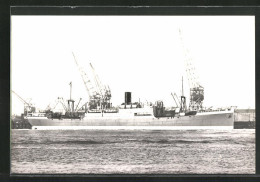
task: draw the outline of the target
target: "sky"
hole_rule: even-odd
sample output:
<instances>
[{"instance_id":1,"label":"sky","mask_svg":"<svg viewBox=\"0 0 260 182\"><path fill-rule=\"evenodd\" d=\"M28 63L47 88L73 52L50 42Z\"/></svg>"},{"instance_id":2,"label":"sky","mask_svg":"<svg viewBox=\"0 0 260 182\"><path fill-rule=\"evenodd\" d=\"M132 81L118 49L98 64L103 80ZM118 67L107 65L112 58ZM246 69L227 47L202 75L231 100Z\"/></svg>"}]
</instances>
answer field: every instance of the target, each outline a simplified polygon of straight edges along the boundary
<instances>
[{"instance_id":1,"label":"sky","mask_svg":"<svg viewBox=\"0 0 260 182\"><path fill-rule=\"evenodd\" d=\"M216 108L221 107L238 106L238 108L255 108L255 16L249 16L11 16L11 88L25 100L29 101L40 109L45 109L49 104L53 106L58 96L69 100L70 92L69 82L72 82L72 98L77 102L82 97L82 103L88 101L88 95L78 69L73 58L72 51L75 55L77 60L88 75L92 75L89 66L89 62L93 65L102 83L110 87L112 94L112 102L114 106L124 103L124 91L132 92L132 101L151 102L158 100L163 100L166 106L176 106L171 94L175 92L179 97L181 93L182 77L183 75L184 93L189 100L189 86L184 63L186 57L184 48L189 50L188 56L196 69L199 83L204 87L205 97L203 106ZM23 112L23 104L16 95L11 94L12 114L19 114ZM179 29L183 33L181 42Z\"/></svg>"}]
</instances>

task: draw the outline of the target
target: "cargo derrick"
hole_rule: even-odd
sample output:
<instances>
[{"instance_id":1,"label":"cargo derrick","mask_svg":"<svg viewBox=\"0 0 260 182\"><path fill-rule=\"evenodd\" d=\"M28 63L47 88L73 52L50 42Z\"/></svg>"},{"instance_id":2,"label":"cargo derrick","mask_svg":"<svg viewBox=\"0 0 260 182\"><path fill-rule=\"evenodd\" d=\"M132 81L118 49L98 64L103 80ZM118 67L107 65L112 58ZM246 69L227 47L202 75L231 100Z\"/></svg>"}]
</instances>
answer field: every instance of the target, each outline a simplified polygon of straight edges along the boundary
<instances>
[{"instance_id":1,"label":"cargo derrick","mask_svg":"<svg viewBox=\"0 0 260 182\"><path fill-rule=\"evenodd\" d=\"M179 101L177 102L176 100L178 100L178 97L176 96L176 98L175 98L176 93L173 95L173 93L171 93L172 96L175 102L176 105L176 108L178 108L180 104L181 105ZM179 102L179 103L178 102Z\"/></svg>"},{"instance_id":2,"label":"cargo derrick","mask_svg":"<svg viewBox=\"0 0 260 182\"><path fill-rule=\"evenodd\" d=\"M64 118L77 119L82 119L84 116L84 114L80 112L77 111L74 106L75 106L75 102L72 98L72 82L69 83L70 87L70 98L71 99L67 100L67 107L66 112ZM65 104L63 102L63 104L65 108ZM79 103L81 100L80 98Z\"/></svg>"},{"instance_id":3,"label":"cargo derrick","mask_svg":"<svg viewBox=\"0 0 260 182\"><path fill-rule=\"evenodd\" d=\"M185 49L181 31L179 28L179 32L181 41L185 56L185 61L184 59L185 65L185 67L188 80L190 89L190 98L189 109L190 111L194 111L194 110L198 111L203 109L204 91L204 87L201 86L198 80L198 76L196 73L196 71L194 65L192 64L192 60L189 56L189 51L186 49Z\"/></svg>"},{"instance_id":4,"label":"cargo derrick","mask_svg":"<svg viewBox=\"0 0 260 182\"><path fill-rule=\"evenodd\" d=\"M60 103L60 99L58 96L58 100L57 98L53 106L51 108L51 103L49 104L43 112L45 113L48 118L50 118L57 115L61 115L61 111L60 113L56 112L55 113L53 112L58 104Z\"/></svg>"},{"instance_id":5,"label":"cargo derrick","mask_svg":"<svg viewBox=\"0 0 260 182\"><path fill-rule=\"evenodd\" d=\"M45 112L47 113L53 111L59 103L59 98L55 101L54 106L51 107L51 103L46 107Z\"/></svg>"},{"instance_id":6,"label":"cargo derrick","mask_svg":"<svg viewBox=\"0 0 260 182\"><path fill-rule=\"evenodd\" d=\"M75 102L72 98L72 82L69 83L70 87L70 97L67 101L67 105L66 103L62 97L58 97L54 106L51 109L50 104L49 104L45 112L47 118L52 119L83 119L84 117L84 112L79 112L78 106L81 100L81 97L76 107L75 109ZM55 112L53 111L55 108L59 103L62 105L65 112L65 115L62 114L62 112Z\"/></svg>"}]
</instances>

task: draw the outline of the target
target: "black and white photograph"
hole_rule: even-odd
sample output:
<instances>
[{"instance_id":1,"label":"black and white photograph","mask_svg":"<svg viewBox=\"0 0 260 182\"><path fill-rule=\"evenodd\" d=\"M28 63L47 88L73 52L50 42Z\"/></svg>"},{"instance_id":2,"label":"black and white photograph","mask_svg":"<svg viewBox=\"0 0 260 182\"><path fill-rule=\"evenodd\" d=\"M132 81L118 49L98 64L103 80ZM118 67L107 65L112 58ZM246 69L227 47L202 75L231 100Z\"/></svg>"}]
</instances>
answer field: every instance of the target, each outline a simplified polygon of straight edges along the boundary
<instances>
[{"instance_id":1,"label":"black and white photograph","mask_svg":"<svg viewBox=\"0 0 260 182\"><path fill-rule=\"evenodd\" d=\"M11 63L10 94L11 98L10 165L11 174L131 174L255 174L255 40L255 16L175 16L171 15L163 16L83 15L67 16L49 15L10 15Z\"/></svg>"}]
</instances>

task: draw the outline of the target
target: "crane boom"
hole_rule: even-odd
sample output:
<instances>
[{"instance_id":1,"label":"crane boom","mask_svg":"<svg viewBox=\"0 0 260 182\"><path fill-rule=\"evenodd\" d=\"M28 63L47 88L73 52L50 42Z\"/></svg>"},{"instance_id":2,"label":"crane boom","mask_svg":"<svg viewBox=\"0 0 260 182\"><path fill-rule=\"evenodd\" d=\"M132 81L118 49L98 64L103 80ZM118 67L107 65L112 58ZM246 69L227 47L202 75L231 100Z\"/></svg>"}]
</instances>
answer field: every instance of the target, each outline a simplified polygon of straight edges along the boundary
<instances>
[{"instance_id":1,"label":"crane boom","mask_svg":"<svg viewBox=\"0 0 260 182\"><path fill-rule=\"evenodd\" d=\"M90 62L90 66L92 70L97 89L98 90L101 97L101 104L103 108L109 108L111 106L110 102L111 96L111 92L109 86L105 87L107 86L103 85L99 78L98 74L96 73L94 68Z\"/></svg>"},{"instance_id":2,"label":"crane boom","mask_svg":"<svg viewBox=\"0 0 260 182\"><path fill-rule=\"evenodd\" d=\"M83 99L81 97L75 109L77 112L78 110L77 109L79 105L81 100ZM79 107L79 109L80 109L80 108Z\"/></svg>"},{"instance_id":3,"label":"crane boom","mask_svg":"<svg viewBox=\"0 0 260 182\"><path fill-rule=\"evenodd\" d=\"M28 106L31 106L31 104L27 102L20 96L15 92L12 90L12 91L22 102Z\"/></svg>"},{"instance_id":4,"label":"crane boom","mask_svg":"<svg viewBox=\"0 0 260 182\"><path fill-rule=\"evenodd\" d=\"M45 110L54 110L59 103L59 102L58 98L53 105L55 105L51 107L51 104L53 103L49 103Z\"/></svg>"},{"instance_id":5,"label":"crane boom","mask_svg":"<svg viewBox=\"0 0 260 182\"><path fill-rule=\"evenodd\" d=\"M189 85L190 87L190 100L189 109L192 110L199 110L203 109L203 106L202 106L204 98L204 87L201 86L198 80L199 80L194 65L192 64L192 60L189 53L188 49L185 48L183 40L182 35L181 29L179 29L179 33L181 41L185 56L184 62ZM184 97L183 95L182 97Z\"/></svg>"},{"instance_id":6,"label":"crane boom","mask_svg":"<svg viewBox=\"0 0 260 182\"><path fill-rule=\"evenodd\" d=\"M92 83L89 78L85 71L84 71L82 67L80 67L75 56L73 52L72 52L74 59L75 62L77 66L80 73L81 77L83 81L87 92L89 97L91 98L92 97L95 95L96 95L96 93L95 89L92 84Z\"/></svg>"},{"instance_id":7,"label":"crane boom","mask_svg":"<svg viewBox=\"0 0 260 182\"><path fill-rule=\"evenodd\" d=\"M193 64L192 63L192 58L190 56L189 50L186 48L185 48L181 29L179 29L179 33L181 42L184 52L185 59L184 60L186 73L187 75L188 81L190 88L194 88L199 87L200 83L199 85L198 78L198 73L197 75L196 70Z\"/></svg>"},{"instance_id":8,"label":"crane boom","mask_svg":"<svg viewBox=\"0 0 260 182\"><path fill-rule=\"evenodd\" d=\"M27 115L29 113L35 112L35 108L36 109L32 104L25 101L22 97L12 90L12 94L13 93L23 102L24 106L24 115Z\"/></svg>"},{"instance_id":9,"label":"crane boom","mask_svg":"<svg viewBox=\"0 0 260 182\"><path fill-rule=\"evenodd\" d=\"M75 56L73 52L72 52L75 62L79 70L80 74L85 86L87 92L89 97L89 109L95 109L106 108L106 107L111 104L109 103L105 93L104 88L101 83L97 74L94 74L94 80L93 79L91 80L88 74L84 71L82 67L80 67ZM95 72L93 67L90 63L91 68L93 73ZM93 82L94 81L94 84L92 84Z\"/></svg>"},{"instance_id":10,"label":"crane boom","mask_svg":"<svg viewBox=\"0 0 260 182\"><path fill-rule=\"evenodd\" d=\"M172 92L171 94L174 100L177 107L179 107L179 106Z\"/></svg>"},{"instance_id":11,"label":"crane boom","mask_svg":"<svg viewBox=\"0 0 260 182\"><path fill-rule=\"evenodd\" d=\"M68 111L68 109L65 104L64 101L65 100L61 97L58 97L59 102L61 103L65 111Z\"/></svg>"},{"instance_id":12,"label":"crane boom","mask_svg":"<svg viewBox=\"0 0 260 182\"><path fill-rule=\"evenodd\" d=\"M181 103L179 99L178 98L177 94L175 92L174 95L180 105L181 105Z\"/></svg>"},{"instance_id":13,"label":"crane boom","mask_svg":"<svg viewBox=\"0 0 260 182\"><path fill-rule=\"evenodd\" d=\"M92 70L94 77L95 82L96 84L97 89L98 88L99 93L103 98L105 94L105 90L104 87L101 82L98 75L96 73L94 68L90 62L90 66Z\"/></svg>"},{"instance_id":14,"label":"crane boom","mask_svg":"<svg viewBox=\"0 0 260 182\"><path fill-rule=\"evenodd\" d=\"M54 110L58 104L58 102L54 103L56 104L50 109Z\"/></svg>"}]
</instances>

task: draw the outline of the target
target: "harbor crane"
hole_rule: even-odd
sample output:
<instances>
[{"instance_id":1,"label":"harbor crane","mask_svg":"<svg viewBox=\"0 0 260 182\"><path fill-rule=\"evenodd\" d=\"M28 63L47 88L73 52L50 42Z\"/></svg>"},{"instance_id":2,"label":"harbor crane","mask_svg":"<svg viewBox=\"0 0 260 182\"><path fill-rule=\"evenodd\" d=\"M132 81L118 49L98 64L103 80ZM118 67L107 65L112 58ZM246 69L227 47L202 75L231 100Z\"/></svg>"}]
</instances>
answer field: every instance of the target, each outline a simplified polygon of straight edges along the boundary
<instances>
[{"instance_id":1,"label":"harbor crane","mask_svg":"<svg viewBox=\"0 0 260 182\"><path fill-rule=\"evenodd\" d=\"M94 77L94 81L95 79L96 86L98 89L101 96L102 102L101 100L102 106L101 104L102 108L110 108L111 91L110 90L109 86L107 86L103 85L99 78L99 77L95 71L95 70L91 63L90 62L90 66L92 70Z\"/></svg>"},{"instance_id":2,"label":"harbor crane","mask_svg":"<svg viewBox=\"0 0 260 182\"><path fill-rule=\"evenodd\" d=\"M92 84L92 83L89 77L82 67L79 66L81 65L79 65L77 60L73 52L72 52L74 59L75 62L77 66L83 81L87 92L90 98L94 98L93 97L98 95L98 94L93 85Z\"/></svg>"},{"instance_id":3,"label":"harbor crane","mask_svg":"<svg viewBox=\"0 0 260 182\"><path fill-rule=\"evenodd\" d=\"M89 109L97 109L98 106L100 106L101 95L100 94L93 85L88 75L80 65L79 65L77 60L73 52L72 52L74 59L75 62L79 71L85 87L89 97Z\"/></svg>"},{"instance_id":4,"label":"harbor crane","mask_svg":"<svg viewBox=\"0 0 260 182\"><path fill-rule=\"evenodd\" d=\"M94 76L94 80L96 85L96 89L97 88L100 95L103 96L104 96L105 90L105 89L100 80L93 67L91 63L89 63L90 66L92 70Z\"/></svg>"},{"instance_id":5,"label":"harbor crane","mask_svg":"<svg viewBox=\"0 0 260 182\"><path fill-rule=\"evenodd\" d=\"M29 113L35 112L36 108L29 102L25 101L22 97L12 90L12 94L13 93L23 102L24 106L24 115L28 115L26 114Z\"/></svg>"},{"instance_id":6,"label":"harbor crane","mask_svg":"<svg viewBox=\"0 0 260 182\"><path fill-rule=\"evenodd\" d=\"M181 29L179 29L179 32L180 38L184 52L185 56L184 62L189 85L190 89L190 97L189 110L201 110L203 109L204 91L204 87L200 85L198 77L198 73L197 75L194 65L192 63L192 58L190 57L189 50L185 48Z\"/></svg>"},{"instance_id":7,"label":"harbor crane","mask_svg":"<svg viewBox=\"0 0 260 182\"><path fill-rule=\"evenodd\" d=\"M73 52L72 52L74 59L79 71L89 97L89 101L88 106L89 104L89 109L93 109L95 110L101 108L101 109L108 108L111 106L110 101L111 97L111 93L110 88L103 85L100 80L98 75L96 73L94 68L90 62L90 66L94 77L94 85L90 78L88 74L85 72L83 68L79 66L78 62Z\"/></svg>"}]
</instances>

